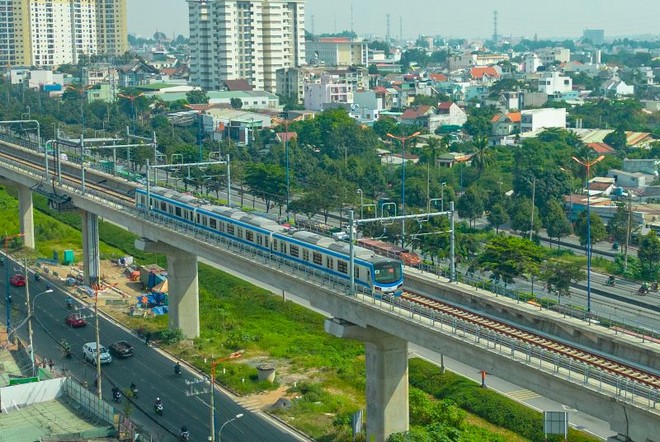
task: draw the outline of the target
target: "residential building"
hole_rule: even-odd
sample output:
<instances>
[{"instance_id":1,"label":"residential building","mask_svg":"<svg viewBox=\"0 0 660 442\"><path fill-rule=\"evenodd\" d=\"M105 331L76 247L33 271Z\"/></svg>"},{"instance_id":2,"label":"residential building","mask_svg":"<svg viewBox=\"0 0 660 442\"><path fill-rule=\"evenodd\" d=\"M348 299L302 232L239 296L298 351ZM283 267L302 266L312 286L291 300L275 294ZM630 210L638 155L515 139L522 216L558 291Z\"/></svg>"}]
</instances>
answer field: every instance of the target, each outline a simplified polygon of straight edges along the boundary
<instances>
[{"instance_id":1,"label":"residential building","mask_svg":"<svg viewBox=\"0 0 660 442\"><path fill-rule=\"evenodd\" d=\"M606 96L610 96L619 97L629 95L634 95L634 85L627 85L625 82L618 79L610 79L603 83L602 88L603 92Z\"/></svg>"},{"instance_id":2,"label":"residential building","mask_svg":"<svg viewBox=\"0 0 660 442\"><path fill-rule=\"evenodd\" d=\"M543 108L541 109L533 109L521 111L521 132L526 132L535 131L542 128L546 129L549 128L566 128L566 117L567 113L565 108Z\"/></svg>"},{"instance_id":3,"label":"residential building","mask_svg":"<svg viewBox=\"0 0 660 442\"><path fill-rule=\"evenodd\" d=\"M629 159L627 158L623 160L623 170L627 172L640 172L649 175L653 175L658 176L659 168L660 164L660 160L656 159Z\"/></svg>"},{"instance_id":4,"label":"residential building","mask_svg":"<svg viewBox=\"0 0 660 442\"><path fill-rule=\"evenodd\" d=\"M618 186L630 188L644 188L653 183L655 176L651 174L645 174L641 172L628 172L616 169L610 169L608 172L608 177L613 177Z\"/></svg>"},{"instance_id":5,"label":"residential building","mask_svg":"<svg viewBox=\"0 0 660 442\"><path fill-rule=\"evenodd\" d=\"M594 45L603 45L605 38L605 33L603 29L585 29L583 32L583 39L587 40L587 39L591 41Z\"/></svg>"},{"instance_id":6,"label":"residential building","mask_svg":"<svg viewBox=\"0 0 660 442\"><path fill-rule=\"evenodd\" d=\"M549 72L544 72L538 82L538 91L545 93L550 96L563 94L572 91L572 80L570 77L562 75L559 71L551 71Z\"/></svg>"},{"instance_id":7,"label":"residential building","mask_svg":"<svg viewBox=\"0 0 660 442\"><path fill-rule=\"evenodd\" d=\"M564 48L550 48L538 51L538 56L542 64L546 66L550 66L556 63L558 64L565 63L569 62L571 58L571 53L570 49Z\"/></svg>"},{"instance_id":8,"label":"residential building","mask_svg":"<svg viewBox=\"0 0 660 442\"><path fill-rule=\"evenodd\" d=\"M439 125L440 127L445 126L450 126L461 127L467 122L467 113L454 102L439 102L437 108L437 113Z\"/></svg>"},{"instance_id":9,"label":"residential building","mask_svg":"<svg viewBox=\"0 0 660 442\"><path fill-rule=\"evenodd\" d=\"M348 84L341 83L338 75L323 74L318 82L306 83L304 87L304 105L307 110L323 110L327 108L332 104L344 104L348 105L353 103L353 86Z\"/></svg>"},{"instance_id":10,"label":"residential building","mask_svg":"<svg viewBox=\"0 0 660 442\"><path fill-rule=\"evenodd\" d=\"M523 72L527 74L531 74L536 72L540 66L544 65L541 60L536 53L531 53L525 55L523 59L524 67Z\"/></svg>"},{"instance_id":11,"label":"residential building","mask_svg":"<svg viewBox=\"0 0 660 442\"><path fill-rule=\"evenodd\" d=\"M305 58L304 13L305 0L248 0L244 1L232 0L187 0L189 5L190 49L190 82L209 90L220 89L225 80L246 79L257 90L276 91L276 73L278 69L298 66L304 63Z\"/></svg>"},{"instance_id":12,"label":"residential building","mask_svg":"<svg viewBox=\"0 0 660 442\"><path fill-rule=\"evenodd\" d=\"M368 46L366 42L344 38L337 37L333 38L321 38L317 40L310 40L306 41L306 54L307 62L313 66L318 66L323 64L329 66L356 66L360 65L365 66L368 64Z\"/></svg>"},{"instance_id":13,"label":"residential building","mask_svg":"<svg viewBox=\"0 0 660 442\"><path fill-rule=\"evenodd\" d=\"M491 119L492 131L492 135L495 137L505 137L516 133L520 133L521 129L521 112L510 112L505 114L497 114Z\"/></svg>"},{"instance_id":14,"label":"residential building","mask_svg":"<svg viewBox=\"0 0 660 442\"><path fill-rule=\"evenodd\" d=\"M122 55L128 48L126 26L126 0L0 0L0 7L3 12L0 16L0 63L6 65L56 66L63 64L76 64L82 54L89 55L103 54Z\"/></svg>"}]
</instances>

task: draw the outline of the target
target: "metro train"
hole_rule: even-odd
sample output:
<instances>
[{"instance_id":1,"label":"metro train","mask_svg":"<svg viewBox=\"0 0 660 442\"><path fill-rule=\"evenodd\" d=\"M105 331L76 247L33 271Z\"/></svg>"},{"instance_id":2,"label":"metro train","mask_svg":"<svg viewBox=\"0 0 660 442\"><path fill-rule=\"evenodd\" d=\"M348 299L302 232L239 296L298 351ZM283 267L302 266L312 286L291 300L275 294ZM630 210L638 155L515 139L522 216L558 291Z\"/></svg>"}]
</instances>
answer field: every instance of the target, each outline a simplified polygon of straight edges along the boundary
<instances>
[{"instance_id":1,"label":"metro train","mask_svg":"<svg viewBox=\"0 0 660 442\"><path fill-rule=\"evenodd\" d=\"M211 205L189 194L183 194L173 190L161 187L151 187L150 192L150 201L147 205L147 191L139 187L135 192L135 202L138 209L161 215L243 244L268 254L340 279L349 282L349 244L311 232L287 228L270 219L225 206ZM396 296L401 295L404 275L402 263L398 260L377 255L372 251L355 245L354 249L355 271L355 284L367 289L376 296L387 294Z\"/></svg>"}]
</instances>

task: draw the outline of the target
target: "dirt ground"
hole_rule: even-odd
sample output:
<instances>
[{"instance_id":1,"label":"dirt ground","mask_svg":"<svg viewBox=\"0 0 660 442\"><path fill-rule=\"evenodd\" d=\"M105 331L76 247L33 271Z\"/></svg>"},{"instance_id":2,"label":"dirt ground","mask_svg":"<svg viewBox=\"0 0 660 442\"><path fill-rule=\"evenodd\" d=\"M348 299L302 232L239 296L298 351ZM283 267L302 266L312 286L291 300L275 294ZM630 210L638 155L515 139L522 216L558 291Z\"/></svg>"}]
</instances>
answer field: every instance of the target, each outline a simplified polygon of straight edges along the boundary
<instances>
[{"instance_id":1,"label":"dirt ground","mask_svg":"<svg viewBox=\"0 0 660 442\"><path fill-rule=\"evenodd\" d=\"M101 265L101 276L102 286L98 293L98 308L120 322L124 321L132 306L136 315L148 315L152 313L148 310L143 310L138 307L137 297L144 293L143 286L140 281L135 282L130 280L129 273L126 268L108 260L102 260ZM280 385L279 389L262 393L243 396L237 400L241 405L253 411L262 411L270 407L283 397L292 398L285 392L289 388L308 377L298 373L292 373L287 366L279 361L272 361L264 357L256 357L242 361L254 367L262 363L275 363L277 367L276 378ZM82 262L72 266L41 264L40 269L41 274L60 287L67 290L75 297L85 303L88 307L92 307L94 302L94 292L89 293L82 286L66 284L68 278L82 278Z\"/></svg>"}]
</instances>

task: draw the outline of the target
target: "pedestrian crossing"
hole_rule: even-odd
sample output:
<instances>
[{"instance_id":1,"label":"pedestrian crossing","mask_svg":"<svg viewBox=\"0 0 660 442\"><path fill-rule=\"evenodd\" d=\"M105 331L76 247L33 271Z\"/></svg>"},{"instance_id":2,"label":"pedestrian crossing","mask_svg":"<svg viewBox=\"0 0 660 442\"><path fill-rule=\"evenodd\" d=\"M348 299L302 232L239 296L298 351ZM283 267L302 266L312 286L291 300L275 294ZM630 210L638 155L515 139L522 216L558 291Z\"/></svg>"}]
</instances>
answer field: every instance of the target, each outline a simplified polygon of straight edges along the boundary
<instances>
[{"instance_id":1,"label":"pedestrian crossing","mask_svg":"<svg viewBox=\"0 0 660 442\"><path fill-rule=\"evenodd\" d=\"M532 391L525 389L520 389L522 390L517 390L506 393L506 395L515 400L520 401L526 401L538 398L540 395Z\"/></svg>"}]
</instances>

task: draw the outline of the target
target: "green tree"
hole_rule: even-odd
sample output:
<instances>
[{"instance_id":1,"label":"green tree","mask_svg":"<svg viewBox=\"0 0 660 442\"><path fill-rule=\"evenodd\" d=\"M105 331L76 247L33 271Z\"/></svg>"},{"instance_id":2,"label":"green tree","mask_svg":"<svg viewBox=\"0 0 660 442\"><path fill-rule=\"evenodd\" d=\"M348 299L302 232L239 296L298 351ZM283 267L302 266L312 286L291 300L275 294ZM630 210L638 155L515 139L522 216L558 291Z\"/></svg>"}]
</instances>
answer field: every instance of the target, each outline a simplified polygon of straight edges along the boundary
<instances>
[{"instance_id":1,"label":"green tree","mask_svg":"<svg viewBox=\"0 0 660 442\"><path fill-rule=\"evenodd\" d=\"M285 200L286 184L285 171L277 165L269 165L256 163L252 163L246 167L245 176L245 182L250 192L251 193L260 197L264 200L266 207L266 212L269 212L273 204L281 203Z\"/></svg>"},{"instance_id":2,"label":"green tree","mask_svg":"<svg viewBox=\"0 0 660 442\"><path fill-rule=\"evenodd\" d=\"M496 233L499 233L500 226L508 222L509 218L508 214L505 208L500 204L495 204L491 209L487 216L487 218L491 226L496 228Z\"/></svg>"},{"instance_id":3,"label":"green tree","mask_svg":"<svg viewBox=\"0 0 660 442\"><path fill-rule=\"evenodd\" d=\"M526 239L512 236L496 236L489 241L485 246L483 250L478 256L475 263L478 268L492 272L496 278L502 279L505 284L510 284L517 278L526 274L536 273L543 258L543 252L541 248L532 242Z\"/></svg>"},{"instance_id":4,"label":"green tree","mask_svg":"<svg viewBox=\"0 0 660 442\"><path fill-rule=\"evenodd\" d=\"M614 240L620 244L625 244L628 235L629 219L629 212L624 204L619 204L613 217L607 222L607 232Z\"/></svg>"},{"instance_id":5,"label":"green tree","mask_svg":"<svg viewBox=\"0 0 660 442\"><path fill-rule=\"evenodd\" d=\"M656 279L658 272L658 265L660 262L660 240L654 231L651 231L643 237L638 252L638 257L642 266L643 275L649 279Z\"/></svg>"},{"instance_id":6,"label":"green tree","mask_svg":"<svg viewBox=\"0 0 660 442\"><path fill-rule=\"evenodd\" d=\"M473 163L475 163L477 168L478 174L480 175L488 165L490 161L491 152L489 148L489 144L488 137L483 135L474 138L473 144L475 151L473 158Z\"/></svg>"},{"instance_id":7,"label":"green tree","mask_svg":"<svg viewBox=\"0 0 660 442\"><path fill-rule=\"evenodd\" d=\"M463 127L464 131L473 137L477 138L482 137L487 137L491 134L492 126L489 118L485 116L477 115L470 115L467 120Z\"/></svg>"},{"instance_id":8,"label":"green tree","mask_svg":"<svg viewBox=\"0 0 660 442\"><path fill-rule=\"evenodd\" d=\"M618 150L623 151L627 148L627 137L625 131L621 128L619 128L605 136L603 140L604 142Z\"/></svg>"},{"instance_id":9,"label":"green tree","mask_svg":"<svg viewBox=\"0 0 660 442\"><path fill-rule=\"evenodd\" d=\"M479 218L483 215L484 207L484 203L481 196L474 187L471 187L458 199L456 207L459 217L468 219L471 226L475 220Z\"/></svg>"},{"instance_id":10,"label":"green tree","mask_svg":"<svg viewBox=\"0 0 660 442\"><path fill-rule=\"evenodd\" d=\"M241 99L236 97L230 99L230 104L233 109L240 109L243 107L243 103Z\"/></svg>"},{"instance_id":11,"label":"green tree","mask_svg":"<svg viewBox=\"0 0 660 442\"><path fill-rule=\"evenodd\" d=\"M541 265L540 279L546 283L546 287L549 292L555 292L560 296L566 296L570 295L570 289L571 283L577 283L586 279L586 274L579 263L557 259L550 259Z\"/></svg>"},{"instance_id":12,"label":"green tree","mask_svg":"<svg viewBox=\"0 0 660 442\"><path fill-rule=\"evenodd\" d=\"M511 228L516 231L526 234L530 232L530 228L534 232L538 232L541 222L537 207L532 208L531 200L524 198L523 199L517 198L512 204L509 214L511 222ZM532 224L532 210L534 210L533 225Z\"/></svg>"},{"instance_id":13,"label":"green tree","mask_svg":"<svg viewBox=\"0 0 660 442\"><path fill-rule=\"evenodd\" d=\"M600 216L594 213L590 213L590 225L589 227L591 235L591 243L592 245L603 240L607 237L607 230ZM578 216L578 218L575 224L575 234L579 237L580 243L583 247L588 243L587 228L587 220L586 211L582 211Z\"/></svg>"},{"instance_id":14,"label":"green tree","mask_svg":"<svg viewBox=\"0 0 660 442\"><path fill-rule=\"evenodd\" d=\"M186 93L186 99L189 104L208 104L209 100L209 97L207 93L204 89L195 89Z\"/></svg>"},{"instance_id":15,"label":"green tree","mask_svg":"<svg viewBox=\"0 0 660 442\"><path fill-rule=\"evenodd\" d=\"M548 212L545 218L546 230L549 237L557 239L557 243L558 249L561 238L570 235L572 231L572 227L560 202L556 200L550 200Z\"/></svg>"}]
</instances>

